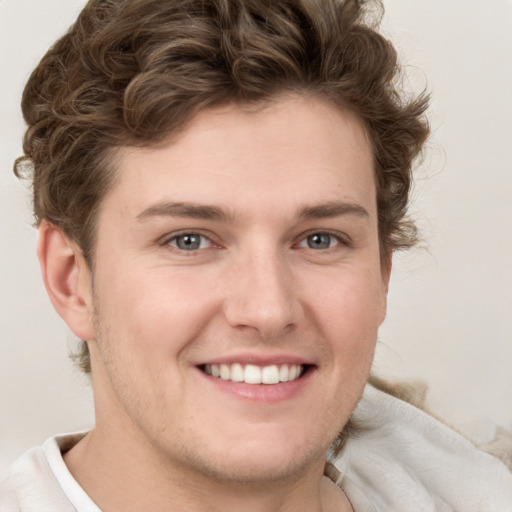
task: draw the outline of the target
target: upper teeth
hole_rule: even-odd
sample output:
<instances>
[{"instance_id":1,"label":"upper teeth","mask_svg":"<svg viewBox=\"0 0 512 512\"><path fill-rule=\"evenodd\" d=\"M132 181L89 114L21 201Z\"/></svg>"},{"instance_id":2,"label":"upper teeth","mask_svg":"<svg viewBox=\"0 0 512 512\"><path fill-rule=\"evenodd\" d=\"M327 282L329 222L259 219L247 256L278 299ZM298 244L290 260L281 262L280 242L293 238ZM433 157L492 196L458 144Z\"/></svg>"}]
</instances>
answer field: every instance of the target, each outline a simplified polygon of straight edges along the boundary
<instances>
[{"instance_id":1,"label":"upper teeth","mask_svg":"<svg viewBox=\"0 0 512 512\"><path fill-rule=\"evenodd\" d=\"M285 364L281 365L258 366L249 364L244 366L238 362L233 364L206 364L204 368L205 373L226 380L237 382L244 382L250 384L276 384L280 382L287 382L295 380L302 374L303 369L302 365Z\"/></svg>"}]
</instances>

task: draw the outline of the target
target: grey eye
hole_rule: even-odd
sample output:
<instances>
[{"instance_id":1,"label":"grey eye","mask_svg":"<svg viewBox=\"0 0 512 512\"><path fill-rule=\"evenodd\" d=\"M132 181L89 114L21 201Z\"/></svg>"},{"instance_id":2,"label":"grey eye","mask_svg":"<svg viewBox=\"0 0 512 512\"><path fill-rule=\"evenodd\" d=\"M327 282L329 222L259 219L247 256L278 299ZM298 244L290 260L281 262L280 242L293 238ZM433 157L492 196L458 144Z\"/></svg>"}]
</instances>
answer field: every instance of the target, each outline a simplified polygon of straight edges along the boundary
<instances>
[{"instance_id":1,"label":"grey eye","mask_svg":"<svg viewBox=\"0 0 512 512\"><path fill-rule=\"evenodd\" d=\"M178 235L168 242L170 245L184 251L192 251L196 250L201 249L209 245L209 240L205 237L201 235L193 233L185 233L187 234Z\"/></svg>"},{"instance_id":2,"label":"grey eye","mask_svg":"<svg viewBox=\"0 0 512 512\"><path fill-rule=\"evenodd\" d=\"M333 242L333 236L329 234L325 233L316 233L312 235L309 235L306 239L307 246L312 249L327 249L331 247Z\"/></svg>"}]
</instances>

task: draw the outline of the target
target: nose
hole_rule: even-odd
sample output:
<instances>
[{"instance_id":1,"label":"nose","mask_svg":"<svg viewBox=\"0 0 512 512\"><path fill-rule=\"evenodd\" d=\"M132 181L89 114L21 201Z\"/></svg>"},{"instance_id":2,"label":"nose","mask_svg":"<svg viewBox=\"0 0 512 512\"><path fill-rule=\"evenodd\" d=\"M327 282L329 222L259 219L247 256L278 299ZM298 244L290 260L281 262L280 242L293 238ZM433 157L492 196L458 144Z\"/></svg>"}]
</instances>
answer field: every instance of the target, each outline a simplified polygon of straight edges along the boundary
<instances>
[{"instance_id":1,"label":"nose","mask_svg":"<svg viewBox=\"0 0 512 512\"><path fill-rule=\"evenodd\" d=\"M297 284L293 278L291 270L283 257L273 251L260 252L241 258L231 266L228 280L224 305L224 314L230 326L247 331L251 331L263 339L274 339L292 331L296 328L302 317L302 308L297 295Z\"/></svg>"}]
</instances>

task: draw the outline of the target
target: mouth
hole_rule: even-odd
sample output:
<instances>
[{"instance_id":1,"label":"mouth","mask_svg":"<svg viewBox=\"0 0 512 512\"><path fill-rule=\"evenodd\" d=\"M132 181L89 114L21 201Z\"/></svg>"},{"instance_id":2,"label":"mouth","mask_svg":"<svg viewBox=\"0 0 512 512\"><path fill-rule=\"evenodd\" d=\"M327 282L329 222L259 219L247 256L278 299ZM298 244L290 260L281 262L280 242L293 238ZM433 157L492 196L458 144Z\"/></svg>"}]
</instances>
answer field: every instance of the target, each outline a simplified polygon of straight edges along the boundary
<instances>
[{"instance_id":1,"label":"mouth","mask_svg":"<svg viewBox=\"0 0 512 512\"><path fill-rule=\"evenodd\" d=\"M207 364L199 366L199 369L206 374L226 381L237 382L256 385L274 385L282 383L291 382L300 379L309 369L310 365L290 364L274 364L263 366L248 364L235 363L231 364Z\"/></svg>"}]
</instances>

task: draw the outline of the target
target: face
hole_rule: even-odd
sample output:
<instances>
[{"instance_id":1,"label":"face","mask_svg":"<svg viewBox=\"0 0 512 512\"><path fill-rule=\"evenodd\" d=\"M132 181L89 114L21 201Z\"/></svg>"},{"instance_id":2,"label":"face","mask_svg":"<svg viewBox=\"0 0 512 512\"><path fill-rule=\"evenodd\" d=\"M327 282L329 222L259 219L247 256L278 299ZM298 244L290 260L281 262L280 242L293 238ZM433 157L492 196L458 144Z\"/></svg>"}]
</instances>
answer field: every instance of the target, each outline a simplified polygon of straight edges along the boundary
<instances>
[{"instance_id":1,"label":"face","mask_svg":"<svg viewBox=\"0 0 512 512\"><path fill-rule=\"evenodd\" d=\"M202 112L175 141L159 149L123 148L117 156L118 180L103 202L99 214L93 285L95 339L90 340L98 429L111 430L129 446L147 446L174 467L221 479L274 479L324 461L330 443L344 425L360 397L370 369L379 325L384 317L388 273L381 268L371 147L357 118L315 98L287 97L254 112L230 106Z\"/></svg>"}]
</instances>

